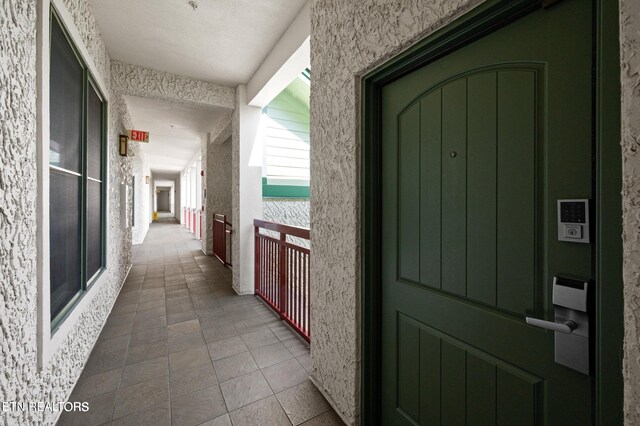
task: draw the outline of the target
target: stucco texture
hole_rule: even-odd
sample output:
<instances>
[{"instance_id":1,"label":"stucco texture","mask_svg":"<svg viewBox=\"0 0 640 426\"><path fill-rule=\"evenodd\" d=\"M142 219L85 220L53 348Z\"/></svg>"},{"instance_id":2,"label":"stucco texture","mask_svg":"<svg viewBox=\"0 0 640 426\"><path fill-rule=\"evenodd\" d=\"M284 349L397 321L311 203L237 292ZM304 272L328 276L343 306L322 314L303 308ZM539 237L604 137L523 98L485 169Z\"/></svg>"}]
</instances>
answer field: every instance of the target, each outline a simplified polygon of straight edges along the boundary
<instances>
[{"instance_id":1,"label":"stucco texture","mask_svg":"<svg viewBox=\"0 0 640 426\"><path fill-rule=\"evenodd\" d=\"M234 108L235 98L235 90L229 87L216 85L212 83L193 79L148 68L141 67L116 61L111 61L111 75L119 76L118 83L122 92L127 95L151 98L170 101L176 101L188 104L213 106L230 109Z\"/></svg>"},{"instance_id":2,"label":"stucco texture","mask_svg":"<svg viewBox=\"0 0 640 426\"><path fill-rule=\"evenodd\" d=\"M359 139L358 131L359 77L377 65L382 63L433 30L468 10L481 1L371 0L351 2L311 0L311 66L313 77L311 95L312 128L311 179L312 278L312 282L322 282L322 290L312 286L312 376L348 423L358 423L359 346L358 308L359 270L359 178ZM622 135L623 167L625 344L624 349L625 425L640 425L640 132L640 3L624 0L620 2L622 81Z\"/></svg>"},{"instance_id":3,"label":"stucco texture","mask_svg":"<svg viewBox=\"0 0 640 426\"><path fill-rule=\"evenodd\" d=\"M202 167L205 172L204 186L206 190L205 209L205 217L202 242L202 249L205 254L213 255L213 213L227 214L227 220L231 222L231 141L232 125L231 120L232 112L230 111L208 135L207 140L202 142Z\"/></svg>"},{"instance_id":4,"label":"stucco texture","mask_svg":"<svg viewBox=\"0 0 640 426\"><path fill-rule=\"evenodd\" d=\"M120 120L117 108L109 107L108 153L110 164L108 176L108 202L107 277L101 286L92 288L94 296L57 351L42 369L38 369L37 323L38 307L37 288L36 217L37 175L36 146L36 1L4 1L0 6L0 107L3 119L0 125L1 142L0 171L0 341L3 373L0 377L0 401L26 401L65 402L77 379L105 321L131 263L131 231L122 228L119 219L119 183L130 174L130 162L119 158L115 150ZM88 51L103 81L109 86L109 58L88 6L82 1L65 1L66 6ZM54 424L60 412L15 411L3 413L0 424Z\"/></svg>"},{"instance_id":5,"label":"stucco texture","mask_svg":"<svg viewBox=\"0 0 640 426\"><path fill-rule=\"evenodd\" d=\"M310 228L310 199L281 198L263 198L263 220L304 228ZM286 241L308 248L310 247L310 240L303 239L298 237L288 236ZM265 234L274 236L275 238L279 238L279 233L270 231L263 231Z\"/></svg>"},{"instance_id":6,"label":"stucco texture","mask_svg":"<svg viewBox=\"0 0 640 426\"><path fill-rule=\"evenodd\" d=\"M36 155L35 147L36 129L36 40L35 36L36 0L18 2L1 2L0 7L0 108L2 116L0 123L0 353L0 360L3 372L0 376L0 400L4 401L30 398L40 393L43 388L36 366L36 317L37 307L36 264ZM28 420L26 415L16 414L6 417L0 417L0 424Z\"/></svg>"},{"instance_id":7,"label":"stucco texture","mask_svg":"<svg viewBox=\"0 0 640 426\"><path fill-rule=\"evenodd\" d=\"M207 166L205 175L207 191L206 210L207 215L206 220L207 227L206 232L206 236L203 240L203 250L208 254L212 254L213 236L213 214L223 214L227 216L227 221L232 222L232 174L231 165L232 161L231 152L231 138L229 137L221 144L213 143L209 143L207 149Z\"/></svg>"},{"instance_id":8,"label":"stucco texture","mask_svg":"<svg viewBox=\"0 0 640 426\"><path fill-rule=\"evenodd\" d=\"M412 44L431 31L467 11L480 1L470 0L367 0L355 2L335 0L311 0L311 67L313 74L311 89L311 239L312 243L311 266L311 281L320 285L312 286L311 328L313 337L311 349L313 379L348 423L358 424L360 368L359 341L359 235L360 229L359 214L359 77Z\"/></svg>"},{"instance_id":9,"label":"stucco texture","mask_svg":"<svg viewBox=\"0 0 640 426\"><path fill-rule=\"evenodd\" d=\"M275 198L263 198L263 220L300 227L309 228L310 224L310 199Z\"/></svg>"},{"instance_id":10,"label":"stucco texture","mask_svg":"<svg viewBox=\"0 0 640 426\"><path fill-rule=\"evenodd\" d=\"M623 196L624 286L625 310L625 336L623 370L625 386L625 425L640 425L640 2L626 0L620 2L621 22L620 30L621 38L622 108Z\"/></svg>"}]
</instances>

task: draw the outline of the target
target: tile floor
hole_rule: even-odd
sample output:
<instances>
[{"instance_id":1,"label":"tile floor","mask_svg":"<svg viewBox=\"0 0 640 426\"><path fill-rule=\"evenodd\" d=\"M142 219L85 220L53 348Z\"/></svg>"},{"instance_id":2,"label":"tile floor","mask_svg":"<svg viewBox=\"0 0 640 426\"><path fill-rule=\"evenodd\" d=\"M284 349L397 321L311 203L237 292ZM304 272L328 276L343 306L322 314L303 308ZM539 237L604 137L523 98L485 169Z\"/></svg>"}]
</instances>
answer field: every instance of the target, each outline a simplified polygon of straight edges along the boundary
<instances>
[{"instance_id":1,"label":"tile floor","mask_svg":"<svg viewBox=\"0 0 640 426\"><path fill-rule=\"evenodd\" d=\"M239 296L231 289L231 272L212 257L203 255L199 243L180 225L165 223L152 224L144 244L134 247L133 267L71 397L71 401L88 401L91 408L87 413L64 413L57 425L136 425L210 426L235 425L343 425L341 421L309 379L310 360L308 347L255 296Z\"/></svg>"}]
</instances>

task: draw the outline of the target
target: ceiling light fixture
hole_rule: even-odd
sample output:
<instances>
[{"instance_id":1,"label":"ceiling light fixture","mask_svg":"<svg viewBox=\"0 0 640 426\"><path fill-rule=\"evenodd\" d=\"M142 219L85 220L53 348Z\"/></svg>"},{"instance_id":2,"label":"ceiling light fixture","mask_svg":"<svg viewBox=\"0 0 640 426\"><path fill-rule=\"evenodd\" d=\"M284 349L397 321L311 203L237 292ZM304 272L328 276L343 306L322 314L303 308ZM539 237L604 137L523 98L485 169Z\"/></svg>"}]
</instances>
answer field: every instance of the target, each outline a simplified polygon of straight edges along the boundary
<instances>
[{"instance_id":1,"label":"ceiling light fixture","mask_svg":"<svg viewBox=\"0 0 640 426\"><path fill-rule=\"evenodd\" d=\"M188 3L192 8L194 11L198 8L198 5L196 1L192 0L191 0Z\"/></svg>"}]
</instances>

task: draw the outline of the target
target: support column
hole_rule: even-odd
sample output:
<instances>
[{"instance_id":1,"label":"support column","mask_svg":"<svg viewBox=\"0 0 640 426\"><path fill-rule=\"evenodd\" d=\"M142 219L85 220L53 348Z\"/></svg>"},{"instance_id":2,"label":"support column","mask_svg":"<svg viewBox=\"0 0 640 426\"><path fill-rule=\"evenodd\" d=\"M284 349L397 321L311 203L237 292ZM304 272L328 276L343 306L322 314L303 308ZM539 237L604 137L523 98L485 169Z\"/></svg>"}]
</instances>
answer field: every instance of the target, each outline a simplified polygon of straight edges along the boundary
<instances>
[{"instance_id":1,"label":"support column","mask_svg":"<svg viewBox=\"0 0 640 426\"><path fill-rule=\"evenodd\" d=\"M233 126L232 137L232 220L233 230L232 239L233 287L238 294L252 294L254 290L254 250L253 219L262 219L262 147L261 122L262 112L261 108L249 106L247 102L247 93L245 85L239 85L236 90L236 107L233 114L232 122Z\"/></svg>"},{"instance_id":2,"label":"support column","mask_svg":"<svg viewBox=\"0 0 640 426\"><path fill-rule=\"evenodd\" d=\"M233 224L232 207L232 156L231 123L229 123L229 131L226 139L219 143L211 142L207 148L207 169L205 173L207 193L205 206L206 220L206 231L203 235L203 249L206 254L212 254L213 236L212 225L213 227L213 213L223 214L227 216L227 220Z\"/></svg>"}]
</instances>

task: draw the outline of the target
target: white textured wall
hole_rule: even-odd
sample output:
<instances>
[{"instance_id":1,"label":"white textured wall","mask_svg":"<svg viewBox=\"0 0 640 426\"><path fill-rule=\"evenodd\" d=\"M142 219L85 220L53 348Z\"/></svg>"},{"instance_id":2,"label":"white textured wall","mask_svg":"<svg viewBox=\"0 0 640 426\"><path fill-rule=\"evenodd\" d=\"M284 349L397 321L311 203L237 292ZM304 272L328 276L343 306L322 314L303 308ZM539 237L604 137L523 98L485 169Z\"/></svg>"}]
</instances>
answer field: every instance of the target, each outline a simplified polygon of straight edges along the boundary
<instances>
[{"instance_id":1,"label":"white textured wall","mask_svg":"<svg viewBox=\"0 0 640 426\"><path fill-rule=\"evenodd\" d=\"M207 226L205 238L203 240L203 250L208 254L212 254L213 236L212 226L214 213L225 214L230 223L232 220L232 172L231 137L229 137L221 144L213 143L209 143L207 148L206 163L206 171L205 175L206 179L207 194L206 205L206 222Z\"/></svg>"},{"instance_id":2,"label":"white textured wall","mask_svg":"<svg viewBox=\"0 0 640 426\"><path fill-rule=\"evenodd\" d=\"M263 220L289 225L305 228L310 228L310 203L309 199L273 198L263 198ZM310 249L311 244L310 240L289 236L287 239L288 241ZM275 238L279 238L279 233L270 231L263 231L265 234L274 236Z\"/></svg>"},{"instance_id":3,"label":"white textured wall","mask_svg":"<svg viewBox=\"0 0 640 426\"><path fill-rule=\"evenodd\" d=\"M469 9L480 0L366 0L358 2L312 0L311 60L313 73L312 92L312 185L312 281L323 283L322 291L312 286L313 376L346 419L356 423L359 403L359 336L357 303L359 282L359 221L358 166L359 76L388 59L426 34ZM625 425L640 425L640 3L634 0L621 0L623 166L625 315Z\"/></svg>"},{"instance_id":4,"label":"white textured wall","mask_svg":"<svg viewBox=\"0 0 640 426\"><path fill-rule=\"evenodd\" d=\"M275 198L263 198L263 216L264 220L279 223L306 228L310 228L310 203L309 199Z\"/></svg>"},{"instance_id":5,"label":"white textured wall","mask_svg":"<svg viewBox=\"0 0 640 426\"><path fill-rule=\"evenodd\" d=\"M311 280L323 286L311 286L312 377L332 401L333 406L350 422L357 423L359 408L359 327L358 323L359 273L359 140L358 132L359 76L407 47L435 28L460 15L479 1L473 0L366 0L359 1L311 0L311 68L313 73L311 91L311 237L312 241Z\"/></svg>"},{"instance_id":6,"label":"white textured wall","mask_svg":"<svg viewBox=\"0 0 640 426\"><path fill-rule=\"evenodd\" d=\"M624 0L620 2L621 28L622 115L623 189L623 226L624 254L625 339L623 370L625 385L625 425L640 425L640 3L635 0Z\"/></svg>"},{"instance_id":7,"label":"white textured wall","mask_svg":"<svg viewBox=\"0 0 640 426\"><path fill-rule=\"evenodd\" d=\"M205 202L205 217L202 244L202 249L205 254L212 255L213 233L212 229L213 223L213 213L218 211L214 210L218 205L228 216L228 221L231 221L231 192L232 182L231 161L232 111L228 111L226 115L217 124L207 136L207 140L202 142L202 166L205 173L205 177L203 184L207 191ZM219 202L214 203L215 196L214 192L219 191L220 188L228 188L228 203L220 205ZM215 159L220 155L227 158L228 163L222 165L227 171L228 175L220 176L220 171L215 170L222 164ZM228 147L222 148L227 150L220 154L216 153L220 145L228 143ZM217 185L216 182L220 178L229 180L227 185Z\"/></svg>"},{"instance_id":8,"label":"white textured wall","mask_svg":"<svg viewBox=\"0 0 640 426\"><path fill-rule=\"evenodd\" d=\"M117 61L111 61L111 72L114 78L114 83L123 94L169 101L174 101L189 104L213 106L230 109L234 108L235 93L234 88L216 85L212 83L193 79L157 70L124 63Z\"/></svg>"},{"instance_id":9,"label":"white textured wall","mask_svg":"<svg viewBox=\"0 0 640 426\"><path fill-rule=\"evenodd\" d=\"M66 401L115 299L131 262L131 231L120 229L119 206L119 183L126 182L131 173L130 161L119 157L117 151L117 136L121 128L120 111L113 102L109 107L108 154L110 165L108 176L108 218L110 226L107 238L108 277L103 286L94 288L95 296L48 364L39 372L37 364L37 341L36 210L36 76L36 0L8 0L0 4L0 108L3 118L0 124L0 245L0 347L1 352L0 401ZM109 58L89 8L83 0L64 0L66 5L102 79L109 85ZM53 424L60 413L27 411L1 414L0 424Z\"/></svg>"},{"instance_id":10,"label":"white textured wall","mask_svg":"<svg viewBox=\"0 0 640 426\"><path fill-rule=\"evenodd\" d=\"M39 395L45 386L36 368L36 314L37 310L36 277L36 155L35 147L36 129L36 41L35 36L36 0L14 3L0 2L0 91L0 110L2 117L0 124L0 350L3 372L0 376L0 400L7 401ZM26 421L28 416L13 415L13 419L0 419L0 424L20 420ZM29 386L28 382L35 379L37 383Z\"/></svg>"}]
</instances>

